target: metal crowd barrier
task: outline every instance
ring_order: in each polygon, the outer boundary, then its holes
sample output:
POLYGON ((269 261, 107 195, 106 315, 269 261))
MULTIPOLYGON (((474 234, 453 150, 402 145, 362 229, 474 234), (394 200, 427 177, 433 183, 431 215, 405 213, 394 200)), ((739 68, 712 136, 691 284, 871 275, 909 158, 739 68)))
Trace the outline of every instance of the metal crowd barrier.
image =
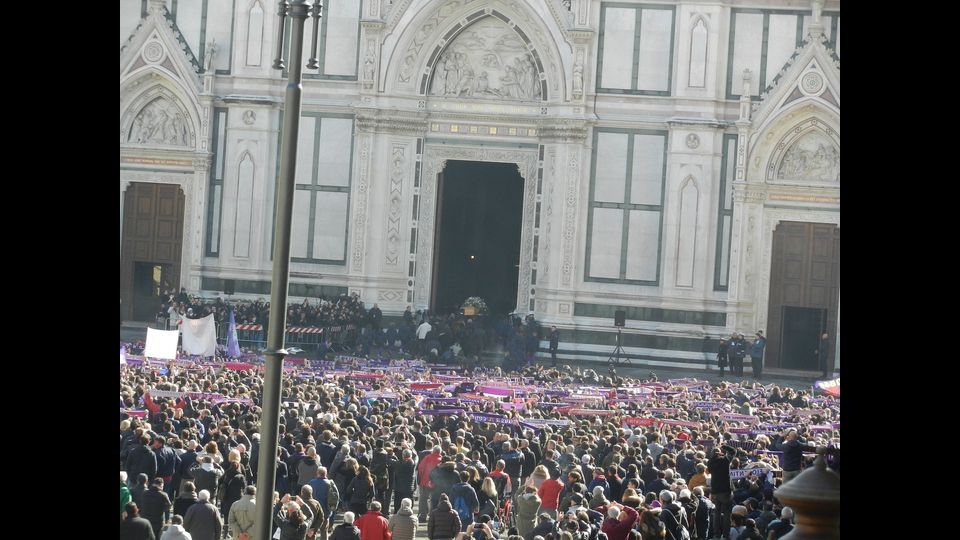
MULTIPOLYGON (((342 351, 355 346, 359 332, 357 325, 337 325, 324 327, 297 327, 291 326, 287 329, 284 342, 286 346, 294 346, 309 351, 316 350, 320 348, 322 342, 327 341, 332 351, 342 351)), ((237 324, 237 335, 239 344, 243 348, 261 348, 266 346, 266 335, 261 324, 237 324)), ((225 345, 227 340, 228 322, 222 322, 217 325, 218 343, 225 345)))

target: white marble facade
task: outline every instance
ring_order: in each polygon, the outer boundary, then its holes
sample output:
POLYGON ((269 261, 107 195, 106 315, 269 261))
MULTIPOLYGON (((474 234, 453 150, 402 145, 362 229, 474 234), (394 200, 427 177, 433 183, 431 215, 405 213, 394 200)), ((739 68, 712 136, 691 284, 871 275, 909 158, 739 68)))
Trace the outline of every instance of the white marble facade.
MULTIPOLYGON (((839 223, 839 2, 776 0, 761 3, 680 1, 652 4, 624 0, 328 0, 318 69, 305 69, 290 282, 343 287, 391 314, 430 302, 436 175, 450 159, 516 163, 525 182, 521 267, 517 306, 563 331, 612 331, 610 318, 576 313, 578 305, 726 314, 722 325, 649 317, 628 320, 627 333, 693 340, 761 329, 767 316, 772 234, 780 220, 839 223), (723 214, 728 216, 730 250, 718 249, 723 214)), ((130 181, 179 182, 186 199, 181 285, 197 292, 205 278, 270 281, 271 233, 285 74, 272 68, 278 36, 276 2, 269 0, 210 0, 201 25, 202 2, 160 0, 122 0, 120 69, 121 195, 130 181)), ((680 347, 630 346, 627 351, 652 357, 651 364, 703 361, 704 354, 688 344, 680 347)), ((563 348, 584 353, 609 351, 612 339, 564 340, 563 348)), ((303 60, 309 57, 309 20, 303 60)))

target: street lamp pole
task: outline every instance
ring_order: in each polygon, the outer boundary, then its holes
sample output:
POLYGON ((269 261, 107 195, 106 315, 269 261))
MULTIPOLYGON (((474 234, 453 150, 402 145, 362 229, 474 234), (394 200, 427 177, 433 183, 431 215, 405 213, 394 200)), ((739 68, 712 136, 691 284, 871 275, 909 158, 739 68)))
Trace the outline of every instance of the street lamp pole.
MULTIPOLYGON (((277 195, 271 295, 271 305, 262 397, 262 411, 258 473, 258 491, 256 499, 255 539, 266 540, 272 537, 273 494, 276 472, 281 383, 283 359, 287 352, 284 348, 285 323, 289 273, 290 241, 302 91, 302 56, 305 18, 313 15, 315 37, 323 7, 323 0, 279 0, 278 13, 280 21, 277 37, 277 54, 273 65, 275 69, 284 69, 282 52, 283 48, 285 17, 291 17, 288 82, 285 95, 284 122, 281 138, 280 169, 277 195)), ((316 63, 316 37, 313 42, 311 65, 316 63)))

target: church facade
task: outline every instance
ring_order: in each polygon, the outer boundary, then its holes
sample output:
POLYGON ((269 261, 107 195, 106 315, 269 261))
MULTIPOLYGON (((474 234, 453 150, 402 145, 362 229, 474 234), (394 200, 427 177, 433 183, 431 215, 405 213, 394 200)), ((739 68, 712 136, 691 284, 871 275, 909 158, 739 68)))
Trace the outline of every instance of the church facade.
MULTIPOLYGON (((615 312, 625 311, 622 347, 634 364, 702 366, 714 356, 719 338, 741 331, 750 341, 759 328, 767 337, 766 367, 811 370, 821 334, 828 333, 839 369, 840 83, 840 2, 785 0, 760 1, 442 0, 327 0, 318 34, 317 57, 304 72, 291 252, 290 301, 350 292, 389 313, 436 307, 439 235, 449 220, 442 215, 444 174, 451 162, 515 164, 521 180, 516 281, 516 310, 561 329, 561 357, 606 360, 616 343, 615 312)), ((278 173, 286 71, 272 68, 278 49, 286 57, 291 25, 279 30, 276 2, 260 0, 121 0, 120 22, 120 291, 126 317, 147 317, 159 286, 171 286, 213 297, 227 291, 248 299, 269 296, 276 180, 278 173)), ((309 61, 312 21, 307 19, 303 64, 309 61)))

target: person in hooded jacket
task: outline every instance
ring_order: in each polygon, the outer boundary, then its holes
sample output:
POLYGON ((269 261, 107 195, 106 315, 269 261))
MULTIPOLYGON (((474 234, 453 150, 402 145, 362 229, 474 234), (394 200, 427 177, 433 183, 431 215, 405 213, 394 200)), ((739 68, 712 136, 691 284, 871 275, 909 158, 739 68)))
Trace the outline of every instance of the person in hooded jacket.
POLYGON ((539 509, 542 501, 537 494, 537 489, 531 485, 523 487, 523 493, 517 500, 516 506, 517 510, 516 525, 519 535, 524 537, 535 528, 539 509))
POLYGON ((134 486, 130 488, 130 492, 132 499, 132 501, 140 505, 142 501, 141 499, 142 495, 148 488, 147 484, 149 479, 145 473, 140 473, 137 478, 134 486))
POLYGON ((311 480, 316 477, 316 472, 320 464, 316 450, 313 446, 307 448, 304 458, 300 459, 297 465, 297 484, 295 493, 299 493, 303 485, 306 485, 311 480))
POLYGON ((439 501, 435 509, 430 513, 430 517, 428 521, 427 534, 428 540, 451 540, 457 537, 461 530, 461 524, 459 516, 455 510, 451 506, 447 493, 441 493, 439 497, 439 501))
POLYGON ((400 501, 400 509, 392 515, 388 523, 388 528, 392 536, 392 540, 414 540, 417 532, 419 521, 412 511, 412 500, 409 498, 405 498, 400 501))
POLYGON ((192 535, 184 529, 182 516, 178 515, 174 515, 171 519, 171 523, 161 535, 160 540, 192 540, 192 535))
POLYGON ((220 481, 224 474, 223 468, 219 465, 215 463, 212 456, 208 455, 202 457, 200 462, 191 467, 190 472, 194 479, 194 484, 198 492, 205 489, 211 493, 216 493, 220 481))
POLYGON ((440 495, 444 493, 449 493, 453 487, 459 480, 459 475, 458 475, 453 461, 445 461, 431 471, 430 478, 434 485, 432 492, 432 506, 436 507, 439 503, 440 495))
POLYGON ((149 479, 156 477, 157 469, 157 459, 156 455, 150 447, 150 437, 147 435, 140 435, 139 444, 133 447, 128 454, 124 469, 127 471, 130 478, 138 478, 140 473, 145 473, 149 479))

